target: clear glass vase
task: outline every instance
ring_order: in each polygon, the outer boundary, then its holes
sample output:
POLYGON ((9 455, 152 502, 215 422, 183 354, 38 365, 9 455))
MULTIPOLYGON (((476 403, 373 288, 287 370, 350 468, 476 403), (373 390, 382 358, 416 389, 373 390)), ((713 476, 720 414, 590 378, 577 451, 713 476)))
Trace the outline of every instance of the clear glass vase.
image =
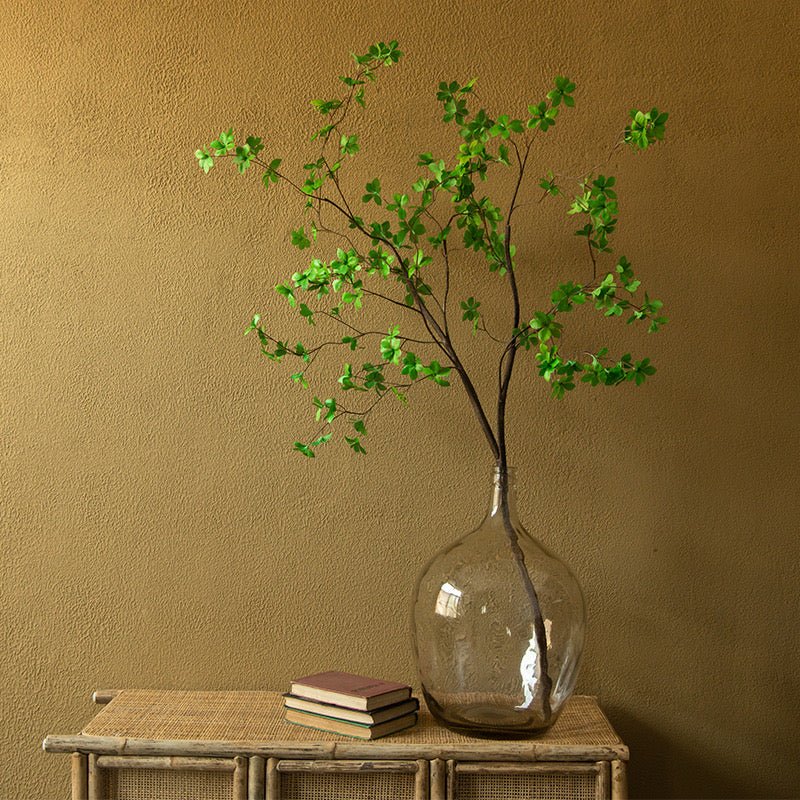
POLYGON ((513 471, 495 468, 490 511, 479 527, 436 555, 421 573, 411 602, 415 659, 424 697, 433 715, 445 726, 470 735, 504 737, 528 737, 551 727, 574 688, 583 649, 586 613, 581 588, 569 568, 529 535, 517 519, 513 471))

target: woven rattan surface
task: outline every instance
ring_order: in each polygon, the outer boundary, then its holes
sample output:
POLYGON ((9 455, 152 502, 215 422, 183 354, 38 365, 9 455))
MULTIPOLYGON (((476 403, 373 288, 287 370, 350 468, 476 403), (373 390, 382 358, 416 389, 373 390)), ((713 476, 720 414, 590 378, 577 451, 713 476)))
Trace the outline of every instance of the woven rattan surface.
MULTIPOLYGON (((166 690, 123 690, 81 731, 86 736, 121 737, 132 739, 196 740, 302 743, 319 742, 354 741, 334 734, 316 731, 286 723, 283 718, 283 701, 280 693, 247 691, 209 692, 166 690)), ((574 696, 567 703, 555 725, 534 741, 550 745, 590 745, 616 747, 625 747, 600 710, 594 697, 574 696)), ((417 726, 395 735, 381 739, 376 744, 393 742, 455 745, 485 741, 461 735, 444 728, 435 722, 423 705, 417 726)))
POLYGON ((208 800, 233 800, 233 781, 230 773, 193 772, 149 769, 121 769, 108 771, 106 776, 107 786, 104 795, 117 800, 141 800, 141 798, 157 798, 157 800, 186 800, 190 798, 208 800))
POLYGON ((291 773, 282 775, 280 796, 282 800, 319 800, 323 798, 330 800, 414 800, 414 779, 412 775, 395 773, 373 774, 366 773, 333 775, 321 773, 291 773))
POLYGON ((455 796, 460 800, 521 800, 542 797, 548 800, 597 800, 596 780, 594 774, 552 775, 525 775, 501 774, 503 775, 462 775, 457 778, 455 796))

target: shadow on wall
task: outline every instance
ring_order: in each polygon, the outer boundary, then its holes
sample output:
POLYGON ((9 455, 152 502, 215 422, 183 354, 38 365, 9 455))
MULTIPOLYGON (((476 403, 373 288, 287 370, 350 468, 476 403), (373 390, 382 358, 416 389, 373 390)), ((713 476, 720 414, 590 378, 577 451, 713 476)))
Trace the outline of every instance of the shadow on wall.
POLYGON ((605 710, 614 721, 614 728, 631 750, 631 765, 628 772, 630 797, 656 800, 660 798, 703 798, 723 800, 734 797, 764 798, 763 790, 758 786, 743 783, 737 778, 719 772, 718 766, 710 761, 664 737, 661 733, 622 709, 614 707, 605 710))

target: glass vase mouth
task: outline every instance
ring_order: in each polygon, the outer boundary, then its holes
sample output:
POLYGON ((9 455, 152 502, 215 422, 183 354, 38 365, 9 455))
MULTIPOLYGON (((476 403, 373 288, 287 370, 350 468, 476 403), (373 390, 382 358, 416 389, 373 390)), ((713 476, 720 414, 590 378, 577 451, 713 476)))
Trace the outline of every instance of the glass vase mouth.
POLYGON ((516 481, 517 469, 508 465, 504 468, 496 464, 493 468, 493 480, 496 485, 500 485, 504 476, 508 485, 514 485, 516 481))
POLYGON ((516 470, 512 467, 496 465, 493 469, 493 477, 491 491, 491 502, 489 508, 489 517, 495 517, 499 515, 504 505, 513 520, 516 516, 516 470))

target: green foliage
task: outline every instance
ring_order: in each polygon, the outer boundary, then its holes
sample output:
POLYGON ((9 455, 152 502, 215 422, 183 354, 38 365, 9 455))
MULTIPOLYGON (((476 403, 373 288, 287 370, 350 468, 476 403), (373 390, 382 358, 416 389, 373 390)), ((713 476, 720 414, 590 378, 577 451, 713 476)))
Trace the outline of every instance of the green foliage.
MULTIPOLYGON (((239 174, 258 166, 263 186, 298 193, 309 218, 291 230, 290 243, 301 252, 335 243, 335 248, 308 260, 274 289, 310 327, 323 321, 339 328, 334 336, 312 346, 275 337, 255 314, 244 334, 255 333, 261 353, 271 362, 289 360, 301 363, 290 379, 305 389, 314 379, 313 363, 324 353, 339 351, 352 360, 342 363, 333 388, 348 401, 313 396, 314 419, 321 429, 306 442, 294 442, 293 449, 310 459, 335 436, 330 426, 350 425, 343 441, 355 454, 365 454, 366 424, 373 409, 387 396, 407 405, 412 388, 424 382, 447 388, 455 372, 477 413, 483 409, 447 325, 455 312, 471 327, 472 336, 494 340, 500 356, 497 420, 505 417, 505 398, 515 361, 508 354, 531 351, 535 362, 531 370, 549 384, 553 396, 561 400, 580 383, 593 386, 641 385, 656 372, 648 357, 635 361, 629 352, 614 360, 605 349, 575 358, 564 354, 564 316, 583 306, 610 319, 620 317, 656 333, 667 321, 661 301, 649 297, 625 255, 609 259, 610 241, 620 221, 617 178, 602 172, 584 174, 574 183, 550 170, 536 180, 541 199, 565 203, 565 213, 580 220, 574 235, 585 239, 586 268, 574 280, 562 279, 548 295, 550 305, 523 312, 516 279, 518 270, 535 268, 548 257, 567 261, 568 252, 517 253, 510 222, 525 190, 526 169, 534 138, 554 127, 561 110, 574 108, 576 84, 564 76, 556 76, 544 99, 527 105, 528 116, 505 113, 495 116, 478 105, 474 81, 441 81, 436 94, 445 123, 453 125, 458 137, 450 154, 420 153, 417 164, 421 172, 409 188, 390 191, 377 176, 353 199, 339 177, 362 148, 358 133, 353 132, 353 115, 367 105, 366 91, 382 71, 403 57, 396 40, 371 44, 363 54, 353 54, 354 72, 339 76, 341 95, 310 101, 325 123, 309 135, 318 151, 298 174, 282 169, 282 158, 262 154, 267 146, 257 135, 236 139, 232 127, 194 153, 199 167, 207 175, 220 158, 231 158, 239 174), (473 293, 455 305, 450 282, 469 282, 457 263, 461 249, 480 254, 489 273, 510 287, 515 321, 495 337, 487 330, 484 305, 473 293), (368 298, 370 306, 415 320, 422 340, 400 335, 400 319, 389 315, 377 331, 361 327, 357 317, 368 298), (511 170, 516 189, 503 205, 482 188, 494 169, 511 170), (364 350, 381 361, 353 364, 355 351, 364 350), (365 405, 351 405, 350 400, 370 401, 365 405)), ((663 140, 668 115, 653 107, 649 112, 633 110, 621 139, 640 152, 663 140)), ((533 215, 527 210, 515 217, 515 228, 533 215)))
POLYGON ((362 445, 359 437, 355 437, 345 436, 345 440, 354 452, 358 454, 366 454, 366 450, 362 445))
POLYGON ((529 106, 528 111, 530 115, 527 125, 528 128, 537 128, 543 132, 547 131, 551 127, 555 125, 555 121, 558 114, 558 108, 554 107, 548 108, 546 102, 541 103, 529 106))
POLYGON ((380 194, 381 186, 380 180, 376 178, 366 184, 365 193, 362 197, 362 202, 365 203, 372 201, 379 206, 382 205, 383 201, 380 194))
POLYGON ((556 321, 554 315, 542 312, 536 312, 528 325, 535 332, 539 341, 543 343, 553 338, 560 338, 562 329, 562 325, 556 321))
POLYGON ((454 81, 450 83, 440 82, 436 98, 442 103, 444 112, 443 121, 447 123, 453 121, 459 125, 463 125, 468 115, 466 96, 472 92, 475 81, 474 79, 463 86, 454 81))
POLYGON ((398 43, 395 39, 387 44, 383 42, 379 42, 369 47, 367 53, 359 56, 353 55, 356 64, 361 65, 380 64, 384 66, 390 66, 398 62, 403 54, 398 47, 398 43))
POLYGON ((635 293, 641 284, 641 281, 635 279, 631 265, 623 255, 617 264, 616 269, 620 280, 625 290, 632 294, 635 293))
POLYGON ((317 409, 315 416, 317 423, 322 419, 329 424, 333 422, 336 416, 337 404, 335 398, 329 398, 322 400, 317 397, 313 397, 313 406, 317 409))
POLYGON ((551 295, 551 301, 554 305, 554 310, 560 312, 568 312, 572 310, 575 305, 581 305, 586 302, 586 296, 583 290, 584 286, 570 282, 560 285, 551 295))
POLYGON ((342 155, 354 155, 359 151, 360 147, 358 143, 358 139, 357 135, 349 136, 343 133, 340 140, 340 151, 342 155))
POLYGON ((540 180, 539 185, 546 193, 552 196, 559 196, 561 193, 561 189, 556 184, 552 171, 548 171, 547 177, 540 180))
POLYGON ((279 157, 272 160, 266 168, 262 176, 262 182, 266 188, 269 188, 270 184, 275 184, 279 182, 280 177, 277 171, 282 161, 279 157))
POLYGON ((198 160, 199 165, 207 175, 213 167, 215 162, 213 158, 206 149, 197 149, 195 155, 198 160))
POLYGON ((577 231, 575 234, 588 237, 590 246, 604 252, 610 252, 608 245, 608 237, 616 229, 618 208, 616 191, 612 189, 616 182, 616 178, 599 175, 596 179, 583 181, 580 185, 582 190, 582 194, 575 196, 570 208, 567 213, 571 215, 582 214, 589 217, 590 223, 577 231))
POLYGON ((293 449, 310 458, 315 458, 315 453, 311 447, 302 443, 296 440, 293 444, 293 449))
POLYGON ((523 133, 525 128, 523 122, 518 119, 511 119, 506 115, 500 115, 495 123, 490 129, 491 136, 500 136, 504 139, 509 139, 513 133, 523 133))
POLYGON ((305 372, 299 372, 293 373, 290 377, 292 381, 301 385, 306 390, 309 386, 308 382, 305 377, 305 372))
POLYGON ((555 108, 563 101, 564 105, 568 107, 573 107, 575 103, 574 99, 571 95, 575 91, 576 85, 567 78, 562 76, 557 76, 554 81, 555 85, 555 89, 551 90, 547 96, 555 108))
POLYGON ((669 115, 665 113, 660 113, 658 109, 654 107, 647 113, 634 109, 630 111, 631 122, 624 132, 624 141, 630 144, 635 149, 644 150, 664 138, 665 124, 669 115))
POLYGON ((379 394, 385 392, 387 388, 387 381, 384 373, 384 369, 383 365, 374 365, 367 362, 362 365, 363 379, 363 384, 366 389, 373 390, 379 394))
POLYGON ((291 232, 291 243, 300 250, 311 247, 311 241, 306 237, 304 229, 301 227, 291 232))
POLYGON ((422 374, 430 378, 438 385, 446 387, 450 385, 448 381, 446 380, 452 368, 440 365, 438 361, 434 360, 428 365, 423 367, 422 374))
POLYGON ((477 332, 480 320, 479 306, 482 304, 473 297, 469 297, 466 301, 460 301, 460 306, 463 312, 462 321, 471 321, 473 324, 473 334, 474 336, 477 332))
POLYGON ((233 134, 233 128, 221 133, 218 138, 211 143, 210 148, 214 153, 215 155, 220 156, 227 154, 235 149, 235 138, 233 134))
POLYGON ((246 171, 250 166, 253 160, 263 148, 260 137, 247 137, 246 144, 236 147, 235 154, 235 163, 240 174, 246 171))
POLYGON ((300 315, 306 320, 309 325, 314 325, 314 313, 305 303, 300 304, 299 311, 300 315))
POLYGON ((380 345, 381 357, 387 362, 393 364, 400 364, 401 348, 402 343, 399 337, 399 327, 395 326, 389 330, 388 336, 381 339, 380 345))
POLYGON ((606 347, 594 354, 590 354, 590 360, 582 364, 572 359, 563 359, 556 345, 541 344, 536 356, 539 374, 552 385, 552 396, 562 400, 567 392, 575 389, 577 377, 581 373, 580 381, 593 386, 616 386, 627 381, 633 381, 637 387, 644 383, 647 377, 652 376, 656 371, 647 358, 635 362, 629 353, 614 361, 608 358, 608 351, 606 347))
POLYGON ((403 361, 403 365, 401 371, 401 375, 407 376, 412 380, 416 380, 423 372, 423 364, 417 355, 411 352, 406 352, 403 361))
POLYGON ((323 115, 327 115, 339 108, 342 104, 340 100, 310 100, 312 106, 323 115))

